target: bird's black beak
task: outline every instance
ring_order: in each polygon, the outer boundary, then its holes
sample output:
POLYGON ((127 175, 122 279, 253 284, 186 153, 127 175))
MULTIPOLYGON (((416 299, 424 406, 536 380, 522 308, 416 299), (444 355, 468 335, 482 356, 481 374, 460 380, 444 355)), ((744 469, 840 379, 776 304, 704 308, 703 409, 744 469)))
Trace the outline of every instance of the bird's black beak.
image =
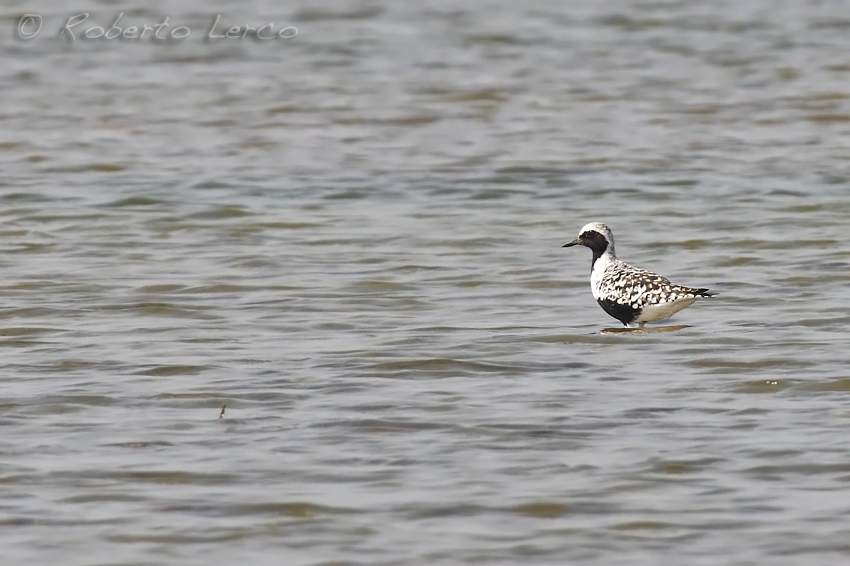
POLYGON ((576 245, 580 245, 582 243, 577 239, 563 245, 562 247, 571 247, 576 245))

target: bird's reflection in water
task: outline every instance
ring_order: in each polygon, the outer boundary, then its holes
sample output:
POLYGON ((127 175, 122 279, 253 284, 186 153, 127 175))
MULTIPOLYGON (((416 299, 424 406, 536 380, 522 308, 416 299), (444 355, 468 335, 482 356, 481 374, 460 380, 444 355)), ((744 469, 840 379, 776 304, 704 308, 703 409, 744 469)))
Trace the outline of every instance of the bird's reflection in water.
POLYGON ((639 328, 607 328, 600 331, 600 334, 606 335, 613 334, 645 334, 656 333, 673 332, 691 327, 688 325, 670 325, 668 326, 649 327, 639 328))

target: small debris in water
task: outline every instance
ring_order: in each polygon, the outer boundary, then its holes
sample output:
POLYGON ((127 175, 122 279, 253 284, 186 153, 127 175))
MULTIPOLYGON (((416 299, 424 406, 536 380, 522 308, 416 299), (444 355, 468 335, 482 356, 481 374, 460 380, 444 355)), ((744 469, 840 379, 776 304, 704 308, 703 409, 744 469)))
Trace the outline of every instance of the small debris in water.
POLYGON ((221 411, 219 416, 220 420, 224 416, 226 407, 226 403, 222 405, 221 411))

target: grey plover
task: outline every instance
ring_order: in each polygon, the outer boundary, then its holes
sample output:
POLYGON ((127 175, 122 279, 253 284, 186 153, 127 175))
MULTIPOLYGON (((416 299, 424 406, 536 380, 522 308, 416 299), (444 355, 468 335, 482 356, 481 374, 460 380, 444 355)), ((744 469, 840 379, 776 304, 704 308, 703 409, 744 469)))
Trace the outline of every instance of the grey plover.
POLYGON ((630 266, 616 257, 612 232, 604 223, 593 222, 584 226, 575 240, 567 243, 562 247, 582 245, 591 249, 593 254, 590 281, 593 295, 601 307, 611 316, 619 320, 628 328, 643 327, 646 322, 669 318, 677 312, 691 305, 699 298, 714 296, 707 288, 692 288, 676 285, 660 275, 630 266))

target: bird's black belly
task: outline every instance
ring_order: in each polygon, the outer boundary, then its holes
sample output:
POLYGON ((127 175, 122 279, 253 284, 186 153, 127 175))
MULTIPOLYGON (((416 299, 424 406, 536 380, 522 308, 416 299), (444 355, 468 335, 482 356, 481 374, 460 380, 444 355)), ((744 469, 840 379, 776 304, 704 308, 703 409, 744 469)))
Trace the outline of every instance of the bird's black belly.
POLYGON ((640 314, 641 310, 640 308, 634 308, 627 304, 623 304, 607 299, 599 299, 597 302, 609 315, 619 320, 625 325, 627 325, 634 321, 640 314))

